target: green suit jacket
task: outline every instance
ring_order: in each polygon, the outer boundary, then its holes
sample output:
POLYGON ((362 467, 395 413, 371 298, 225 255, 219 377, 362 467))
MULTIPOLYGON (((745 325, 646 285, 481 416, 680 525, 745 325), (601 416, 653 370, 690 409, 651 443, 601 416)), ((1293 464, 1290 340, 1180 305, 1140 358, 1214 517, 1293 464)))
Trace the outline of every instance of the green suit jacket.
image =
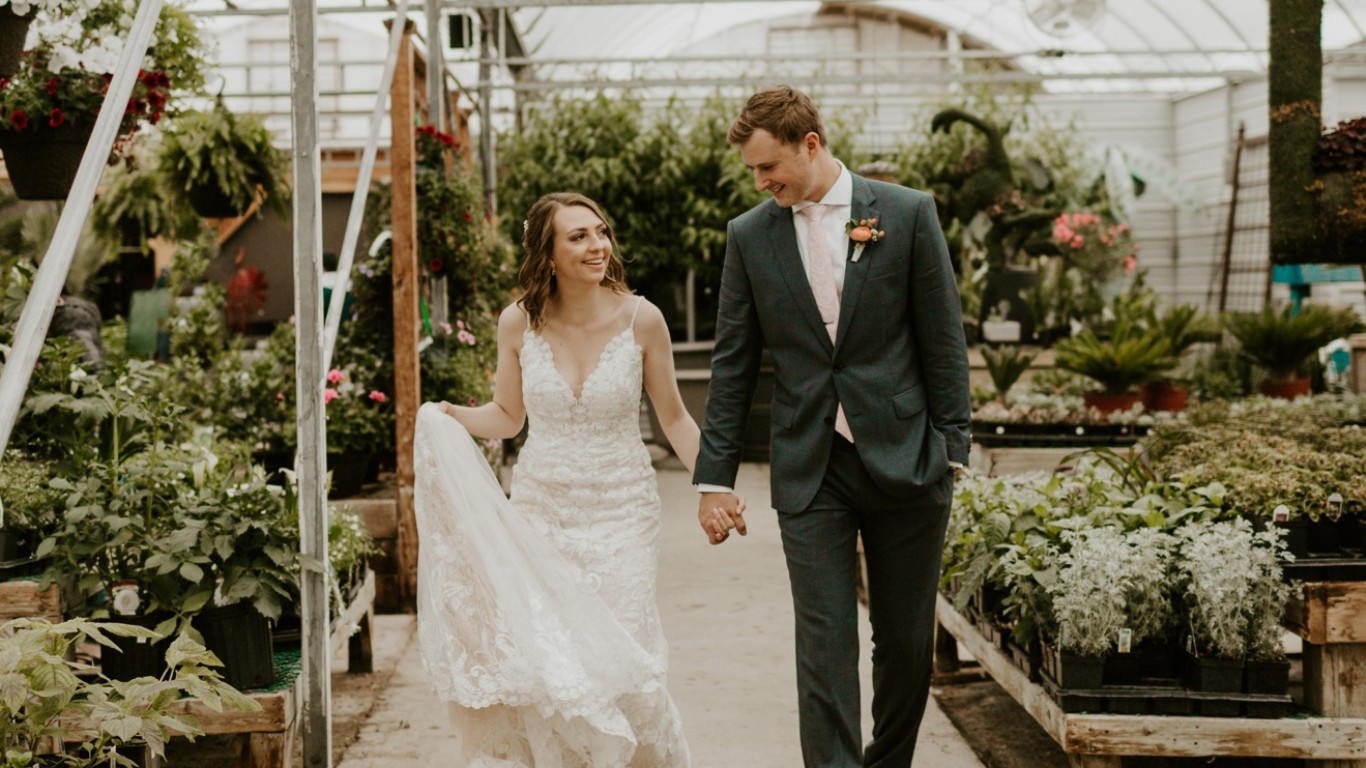
POLYGON ((821 484, 832 443, 837 405, 843 404, 860 457, 878 486, 886 493, 904 497, 940 480, 950 461, 967 464, 970 429, 968 365, 955 278, 932 198, 926 193, 853 176, 852 218, 876 218, 885 236, 866 245, 856 262, 854 243, 849 244, 837 337, 833 344, 821 321, 798 250, 792 210, 767 201, 730 222, 720 295, 711 383, 694 482, 733 487, 740 461, 742 441, 763 349, 767 346, 775 367, 771 452, 773 506, 794 512, 808 506, 821 484))

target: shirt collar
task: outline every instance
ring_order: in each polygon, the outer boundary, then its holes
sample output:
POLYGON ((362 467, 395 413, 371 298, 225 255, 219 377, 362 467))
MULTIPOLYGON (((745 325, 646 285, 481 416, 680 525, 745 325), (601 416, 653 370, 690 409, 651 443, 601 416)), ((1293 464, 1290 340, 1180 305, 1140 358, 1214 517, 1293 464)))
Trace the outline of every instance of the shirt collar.
MULTIPOLYGON (((843 163, 837 160, 840 164, 841 172, 836 181, 819 203, 830 206, 852 206, 852 176, 843 163)), ((815 203, 804 200, 793 204, 792 208, 795 214, 815 203)))

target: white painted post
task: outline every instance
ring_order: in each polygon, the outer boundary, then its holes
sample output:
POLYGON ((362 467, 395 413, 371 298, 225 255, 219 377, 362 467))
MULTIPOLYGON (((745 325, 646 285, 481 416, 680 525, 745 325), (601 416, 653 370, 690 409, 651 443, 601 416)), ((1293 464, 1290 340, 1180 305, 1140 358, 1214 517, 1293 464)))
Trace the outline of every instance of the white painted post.
POLYGON ((385 116, 400 43, 406 23, 409 0, 400 0, 390 32, 389 46, 370 122, 367 142, 365 146, 349 213, 337 270, 338 278, 327 313, 322 370, 329 371, 333 357, 346 296, 349 289, 351 272, 376 158, 380 132, 385 116))
POLYGON ((301 600, 303 659, 303 753, 305 768, 330 768, 332 757, 331 718, 331 688, 328 574, 328 532, 325 479, 326 448, 321 298, 321 179, 317 113, 316 0, 290 0, 293 203, 293 235, 296 334, 297 446, 296 465, 301 542, 301 600))

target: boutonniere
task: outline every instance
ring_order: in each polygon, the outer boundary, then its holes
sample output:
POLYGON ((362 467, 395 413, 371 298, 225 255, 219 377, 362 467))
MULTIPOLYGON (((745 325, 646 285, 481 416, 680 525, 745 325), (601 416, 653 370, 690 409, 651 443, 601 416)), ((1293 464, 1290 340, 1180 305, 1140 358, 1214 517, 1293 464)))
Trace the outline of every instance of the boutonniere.
POLYGON ((851 219, 845 225, 846 235, 856 244, 850 261, 856 262, 860 259, 865 248, 868 244, 877 242, 886 235, 886 231, 877 229, 878 219, 851 219))

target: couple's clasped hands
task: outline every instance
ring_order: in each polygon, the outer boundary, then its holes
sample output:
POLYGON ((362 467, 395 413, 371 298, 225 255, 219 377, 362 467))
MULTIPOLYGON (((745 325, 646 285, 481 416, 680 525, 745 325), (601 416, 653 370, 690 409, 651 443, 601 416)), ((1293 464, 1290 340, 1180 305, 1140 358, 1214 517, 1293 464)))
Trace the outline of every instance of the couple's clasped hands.
POLYGON ((741 536, 746 535, 747 530, 743 515, 746 508, 744 500, 734 493, 710 492, 700 494, 698 520, 710 543, 714 545, 724 542, 729 536, 731 530, 736 530, 741 536))

